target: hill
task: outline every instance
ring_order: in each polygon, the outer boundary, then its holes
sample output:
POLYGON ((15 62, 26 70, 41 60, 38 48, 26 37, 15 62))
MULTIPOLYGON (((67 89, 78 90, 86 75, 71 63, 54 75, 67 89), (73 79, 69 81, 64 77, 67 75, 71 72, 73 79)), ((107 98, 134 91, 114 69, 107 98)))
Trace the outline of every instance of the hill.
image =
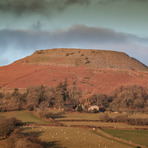
POLYGON ((58 49, 42 50, 36 51, 30 56, 26 58, 20 60, 15 63, 19 63, 36 64, 44 65, 59 66, 70 66, 74 67, 83 66, 91 68, 98 68, 105 69, 109 68, 118 69, 123 69, 144 71, 148 71, 148 67, 147 67, 141 63, 137 60, 130 57, 126 54, 122 52, 112 51, 100 50, 96 50, 76 49, 64 49, 60 48, 62 49, 58 49))
POLYGON ((85 91, 96 92, 94 91, 108 93, 113 89, 121 85, 130 85, 136 84, 141 85, 148 88, 148 67, 143 64, 137 60, 130 57, 126 54, 121 52, 111 51, 97 50, 75 49, 49 49, 47 50, 40 50, 35 52, 30 56, 19 60, 7 66, 0 67, 0 87, 13 88, 17 87, 18 88, 25 88, 31 86, 41 85, 41 84, 49 86, 53 86, 57 85, 61 81, 67 79, 69 84, 71 84, 75 81, 80 88, 85 91))

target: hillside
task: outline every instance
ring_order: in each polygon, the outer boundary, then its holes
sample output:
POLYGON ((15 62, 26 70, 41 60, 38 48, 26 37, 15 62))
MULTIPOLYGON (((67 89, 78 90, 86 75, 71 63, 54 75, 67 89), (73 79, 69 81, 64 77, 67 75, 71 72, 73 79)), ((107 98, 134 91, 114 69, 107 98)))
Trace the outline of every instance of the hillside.
POLYGON ((148 71, 148 67, 147 67, 138 61, 130 57, 126 54, 122 52, 111 51, 101 50, 95 50, 77 49, 52 49, 48 50, 40 50, 35 52, 30 56, 26 58, 20 60, 15 63, 39 64, 42 65, 61 66, 73 66, 71 67, 83 66, 91 68, 95 68, 106 69, 110 68, 117 69, 135 70, 144 71, 148 71))
POLYGON ((117 87, 121 85, 131 85, 136 84, 141 85, 148 88, 148 67, 144 65, 138 61, 130 57, 126 54, 121 52, 110 51, 96 50, 72 49, 51 49, 49 50, 40 50, 35 52, 30 56, 19 60, 7 66, 0 67, 0 87, 11 88, 25 88, 31 86, 35 86, 43 84, 49 86, 56 86, 60 81, 64 81, 65 77, 67 79, 69 84, 71 84, 75 81, 80 88, 85 91, 96 92, 102 92, 107 93, 117 87))

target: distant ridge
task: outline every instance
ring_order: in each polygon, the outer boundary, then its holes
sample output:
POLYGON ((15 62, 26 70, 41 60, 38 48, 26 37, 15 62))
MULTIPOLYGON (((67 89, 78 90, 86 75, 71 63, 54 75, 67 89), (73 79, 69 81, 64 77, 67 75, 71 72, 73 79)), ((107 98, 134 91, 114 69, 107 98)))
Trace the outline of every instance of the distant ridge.
POLYGON ((109 69, 116 69, 129 70, 148 71, 148 67, 137 60, 128 56, 126 53, 114 51, 100 50, 80 49, 73 49, 61 48, 57 48, 55 49, 39 50, 34 52, 31 56, 27 57, 16 62, 16 63, 29 64, 51 65, 54 66, 84 66, 92 68, 109 69))

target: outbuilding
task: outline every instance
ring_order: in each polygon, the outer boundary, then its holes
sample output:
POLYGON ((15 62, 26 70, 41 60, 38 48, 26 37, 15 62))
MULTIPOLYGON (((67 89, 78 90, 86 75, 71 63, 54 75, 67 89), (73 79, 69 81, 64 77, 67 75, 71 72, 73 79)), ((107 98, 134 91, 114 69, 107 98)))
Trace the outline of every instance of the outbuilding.
POLYGON ((99 111, 99 107, 96 105, 90 107, 89 106, 88 111, 95 111, 93 110, 99 111))

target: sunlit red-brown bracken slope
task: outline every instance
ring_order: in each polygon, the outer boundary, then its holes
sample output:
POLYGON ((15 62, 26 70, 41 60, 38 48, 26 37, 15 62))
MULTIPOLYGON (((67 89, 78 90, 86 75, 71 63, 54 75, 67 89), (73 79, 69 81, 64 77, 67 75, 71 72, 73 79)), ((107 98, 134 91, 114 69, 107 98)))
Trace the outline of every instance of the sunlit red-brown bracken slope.
POLYGON ((61 81, 67 80, 70 85, 75 81, 78 86, 84 91, 97 92, 107 93, 111 91, 117 87, 123 85, 135 85, 133 84, 141 85, 148 88, 148 67, 143 64, 137 60, 130 57, 126 54, 121 52, 110 51, 98 50, 74 49, 50 49, 48 50, 40 50, 33 53, 32 55, 17 61, 7 66, 0 67, 0 87, 9 88, 26 88, 30 86, 36 86, 40 85, 51 86, 55 86, 61 81))

